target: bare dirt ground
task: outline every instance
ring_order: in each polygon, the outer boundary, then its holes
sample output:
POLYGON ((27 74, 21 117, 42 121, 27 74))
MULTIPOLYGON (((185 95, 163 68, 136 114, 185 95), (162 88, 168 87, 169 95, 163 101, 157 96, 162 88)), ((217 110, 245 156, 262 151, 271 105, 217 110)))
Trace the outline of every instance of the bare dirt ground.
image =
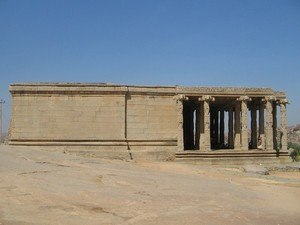
POLYGON ((64 224, 141 224, 150 225, 168 224, 172 225, 193 224, 215 225, 220 224, 249 224, 300 225, 300 172, 273 172, 269 175, 260 175, 244 173, 238 168, 205 166, 171 162, 144 163, 88 158, 56 152, 34 150, 29 148, 0 146, 0 225, 64 224))

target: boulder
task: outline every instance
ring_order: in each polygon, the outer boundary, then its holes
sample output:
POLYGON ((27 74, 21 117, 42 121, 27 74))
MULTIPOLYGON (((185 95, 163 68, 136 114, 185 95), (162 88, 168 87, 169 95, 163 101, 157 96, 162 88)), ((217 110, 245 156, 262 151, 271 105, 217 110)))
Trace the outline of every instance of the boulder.
POLYGON ((245 165, 247 166, 243 166, 243 168, 244 172, 249 173, 264 175, 269 175, 269 173, 268 169, 260 165, 245 165))

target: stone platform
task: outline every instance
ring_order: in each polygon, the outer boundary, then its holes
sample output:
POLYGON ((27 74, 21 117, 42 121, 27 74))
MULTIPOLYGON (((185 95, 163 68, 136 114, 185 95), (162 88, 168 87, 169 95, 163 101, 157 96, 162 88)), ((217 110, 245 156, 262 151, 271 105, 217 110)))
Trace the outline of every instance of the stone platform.
POLYGON ((282 163, 291 162, 291 158, 289 156, 289 151, 283 151, 277 152, 274 150, 270 151, 254 150, 245 151, 241 150, 218 150, 203 152, 195 150, 196 151, 192 151, 176 152, 176 161, 181 161, 196 162, 208 164, 221 164, 228 163, 229 161, 235 164, 239 165, 247 163, 282 163))

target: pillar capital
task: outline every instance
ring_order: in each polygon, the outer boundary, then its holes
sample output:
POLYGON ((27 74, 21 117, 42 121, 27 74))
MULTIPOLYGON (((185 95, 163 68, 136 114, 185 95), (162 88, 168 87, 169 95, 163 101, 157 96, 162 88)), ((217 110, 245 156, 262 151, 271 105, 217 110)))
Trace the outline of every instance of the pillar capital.
POLYGON ((248 96, 241 96, 235 100, 239 101, 252 101, 252 99, 248 96))
POLYGON ((186 101, 190 99, 186 96, 182 94, 179 94, 173 97, 173 98, 176 102, 181 101, 186 101))
POLYGON ((274 96, 265 96, 262 100, 263 103, 276 101, 278 99, 274 96))
POLYGON ((285 98, 283 99, 278 99, 278 103, 282 105, 290 104, 289 103, 289 101, 285 98))
POLYGON ((215 101, 215 98, 209 95, 204 95, 200 97, 199 96, 198 101, 215 101))

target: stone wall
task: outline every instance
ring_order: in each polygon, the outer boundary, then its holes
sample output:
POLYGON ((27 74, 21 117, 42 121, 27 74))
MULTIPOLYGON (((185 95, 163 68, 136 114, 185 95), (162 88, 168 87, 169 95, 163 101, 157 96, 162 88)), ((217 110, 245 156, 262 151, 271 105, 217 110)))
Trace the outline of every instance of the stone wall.
POLYGON ((158 96, 136 95, 131 95, 127 102, 127 119, 128 139, 131 140, 172 140, 176 140, 177 130, 177 122, 176 105, 172 97, 166 96, 158 96))
POLYGON ((88 88, 82 87, 76 88, 73 86, 68 87, 46 86, 42 89, 39 85, 22 87, 18 86, 11 86, 12 100, 12 117, 10 125, 10 132, 8 136, 8 143, 15 145, 48 146, 55 146, 60 149, 64 145, 64 149, 80 151, 103 151, 103 155, 110 155, 112 152, 121 155, 115 151, 123 151, 125 155, 128 154, 127 150, 132 150, 141 153, 146 151, 167 152, 175 152, 177 144, 177 118, 176 103, 173 98, 173 94, 170 94, 168 88, 159 90, 140 87, 137 88, 131 87, 131 89, 122 87, 113 87, 109 89, 107 86, 101 87, 88 88), (84 145, 84 149, 79 147, 84 145))
POLYGON ((11 135, 12 140, 58 141, 67 140, 124 140, 124 122, 125 118, 124 111, 124 97, 119 95, 105 96, 101 96, 95 95, 91 96, 69 95, 57 95, 49 96, 43 95, 23 96, 13 96, 13 111, 12 109, 13 120, 11 125, 13 131, 11 135))

